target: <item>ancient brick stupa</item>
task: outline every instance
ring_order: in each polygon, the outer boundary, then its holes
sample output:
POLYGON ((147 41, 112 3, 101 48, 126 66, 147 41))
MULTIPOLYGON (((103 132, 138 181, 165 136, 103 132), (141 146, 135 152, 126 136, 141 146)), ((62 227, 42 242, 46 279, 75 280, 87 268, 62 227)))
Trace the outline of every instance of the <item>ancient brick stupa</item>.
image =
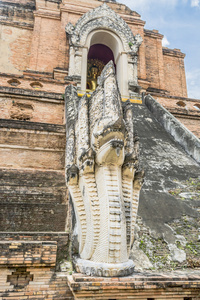
POLYGON ((199 209, 200 143, 198 138, 200 131, 200 100, 187 98, 184 64, 184 55, 180 50, 161 47, 163 35, 156 30, 148 30, 144 28, 145 23, 138 13, 115 1, 87 0, 27 0, 2 0, 0 6, 1 47, 0 64, 0 142, 0 199, 0 299, 168 299, 199 299, 200 282, 199 269, 199 209))

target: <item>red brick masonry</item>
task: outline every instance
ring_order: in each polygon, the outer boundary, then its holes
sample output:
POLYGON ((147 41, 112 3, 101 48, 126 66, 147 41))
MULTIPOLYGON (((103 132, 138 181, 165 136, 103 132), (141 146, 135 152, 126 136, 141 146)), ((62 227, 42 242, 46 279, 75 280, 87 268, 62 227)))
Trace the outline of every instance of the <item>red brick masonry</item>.
POLYGON ((84 276, 81 274, 75 274, 71 276, 68 276, 68 283, 74 295, 75 299, 110 299, 114 300, 123 299, 160 299, 189 299, 200 299, 200 273, 192 272, 186 274, 175 272, 177 273, 163 274, 142 274, 136 273, 129 277, 117 278, 98 278, 88 276, 84 276))

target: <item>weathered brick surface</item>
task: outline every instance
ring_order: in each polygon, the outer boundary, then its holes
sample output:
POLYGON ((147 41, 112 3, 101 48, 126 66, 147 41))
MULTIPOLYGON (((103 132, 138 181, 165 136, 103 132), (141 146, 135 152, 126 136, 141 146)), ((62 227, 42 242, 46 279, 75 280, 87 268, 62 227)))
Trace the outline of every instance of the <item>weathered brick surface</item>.
POLYGON ((65 185, 65 180, 63 172, 28 170, 13 170, 1 169, 0 174, 1 179, 0 192, 1 203, 0 206, 0 231, 62 231, 65 230, 68 207, 67 192, 65 185))
POLYGON ((3 167, 20 168, 43 169, 59 170, 63 170, 64 162, 65 157, 63 152, 57 151, 52 152, 43 150, 42 151, 38 150, 31 149, 15 148, 16 147, 9 148, 6 146, 2 146, 0 149, 0 158, 1 156, 0 162, 0 166, 3 167))
POLYGON ((173 274, 173 276, 166 274, 138 274, 136 273, 129 277, 117 278, 99 278, 83 276, 82 274, 75 274, 71 276, 68 276, 70 286, 75 296, 75 299, 123 299, 139 299, 143 300, 150 299, 175 299, 179 300, 186 299, 186 297, 199 297, 200 280, 199 273, 188 275, 188 276, 181 274, 173 274))
MULTIPOLYGON (((56 125, 36 123, 30 122, 26 122, 26 127, 22 121, 8 120, 5 119, 0 122, 1 131, 0 136, 0 150, 1 154, 0 159, 0 167, 23 168, 30 168, 45 169, 62 170, 64 167, 65 143, 65 132, 64 127, 56 125), (20 129, 20 123, 22 127, 20 129)), ((24 110, 22 114, 25 114, 24 110)), ((26 111, 28 109, 25 107, 26 111)))
POLYGON ((30 49, 32 37, 32 30, 24 28, 19 28, 10 26, 6 26, 0 23, 1 42, 1 46, 0 67, 0 72, 3 72, 17 74, 22 74, 23 70, 27 69, 29 66, 30 53, 30 49))
POLYGON ((165 78, 165 88, 169 91, 171 95, 185 97, 187 97, 187 92, 186 81, 184 63, 184 57, 186 56, 177 49, 172 50, 164 48, 163 51, 164 66, 165 78))
POLYGON ((162 53, 161 43, 162 39, 162 35, 157 32, 153 31, 146 30, 145 33, 144 39, 146 48, 145 47, 146 59, 146 68, 147 78, 150 83, 150 86, 152 86, 156 88, 161 89, 163 88, 163 74, 162 74, 162 78, 160 78, 160 73, 162 69, 162 73, 163 73, 163 68, 162 61, 160 58, 160 52, 162 53), (159 52, 159 57, 158 55, 159 52))
POLYGON ((67 251, 68 235, 64 232, 22 232, 18 233, 14 232, 0 232, 1 239, 0 246, 0 299, 51 299, 63 299, 68 300, 73 298, 67 283, 67 278, 65 273, 55 273, 56 258, 58 265, 61 259, 66 259, 68 254, 67 251))
POLYGON ((27 126, 26 130, 21 128, 13 128, 15 124, 14 125, 15 121, 11 122, 3 122, 8 124, 11 126, 4 128, 2 122, 0 122, 1 131, 0 134, 0 144, 11 145, 16 145, 31 148, 39 148, 64 151, 65 149, 65 132, 63 127, 63 132, 58 133, 56 132, 46 131, 44 130, 35 132, 34 128, 37 123, 35 123, 27 124, 27 126))
MULTIPOLYGON (((40 13, 35 14, 35 24, 31 50, 30 69, 33 70, 39 70, 45 72, 52 72, 52 69, 58 67, 58 63, 59 43, 60 45, 59 37, 59 33, 61 29, 60 26, 60 20, 59 11, 55 13, 48 12, 47 15, 50 15, 51 19, 43 17, 45 15, 45 11, 41 16, 40 13)), ((66 44, 66 35, 64 40, 61 42, 66 44)))
POLYGON ((3 231, 5 232, 0 232, 0 235, 1 241, 6 241, 10 242, 15 241, 25 241, 30 243, 34 241, 38 241, 55 242, 57 243, 57 252, 56 263, 58 269, 59 267, 59 263, 64 259, 68 259, 69 254, 68 250, 69 244, 69 233, 65 232, 52 232, 31 232, 33 231, 27 232, 7 232, 3 231))
POLYGON ((58 79, 53 79, 55 75, 54 75, 53 71, 52 73, 40 72, 24 72, 24 75, 14 75, 10 74, 0 73, 0 86, 5 87, 23 89, 29 90, 30 94, 32 91, 33 93, 39 91, 53 93, 57 93, 64 94, 65 88, 68 83, 64 83, 64 78, 67 74, 67 71, 63 70, 58 70, 57 68, 58 79), (13 79, 16 80, 17 78, 17 83, 13 83, 13 79), (64 75, 60 73, 65 72, 64 75))
POLYGON ((175 115, 178 120, 195 135, 200 139, 200 118, 193 118, 189 116, 190 117, 185 116, 175 115))
MULTIPOLYGON (((78 0, 75 6, 73 1, 65 2, 62 7, 59 2, 54 1, 41 2, 34 13, 34 26, 33 31, 27 30, 19 21, 18 28, 13 29, 13 20, 5 15, 8 24, 5 30, 6 37, 5 52, 3 56, 5 62, 10 61, 10 72, 17 74, 27 69, 43 72, 49 72, 53 74, 53 68, 60 68, 67 71, 69 63, 69 46, 65 31, 65 27, 68 22, 75 24, 80 17, 89 10, 103 4, 98 1, 83 2, 78 0), (12 33, 12 30, 17 31, 12 33)), ((150 86, 162 89, 167 88, 169 92, 178 96, 187 96, 186 88, 183 58, 185 56, 176 50, 162 49, 161 39, 164 37, 155 30, 144 30, 144 21, 140 20, 140 15, 130 10, 125 6, 117 3, 108 3, 109 6, 121 15, 130 27, 134 34, 138 33, 143 37, 144 41, 139 50, 138 71, 139 78, 146 89, 146 78, 149 82, 150 86)), ((0 71, 8 73, 8 69, 2 60, 0 71)), ((30 19, 33 18, 33 10, 31 7, 30 11, 31 17, 28 14, 25 21, 31 23, 30 19)), ((23 13, 20 13, 18 21, 25 17, 23 13)), ((13 5, 11 2, 9 10, 13 10, 13 5)), ((28 6, 33 5, 29 2, 28 6)), ((53 87, 48 86, 49 90, 53 87)))
POLYGON ((22 23, 24 24, 24 23, 33 25, 33 20, 34 20, 33 16, 33 12, 35 9, 35 1, 31 0, 24 1, 20 0, 10 1, 12 0, 9 0, 5 1, 1 1, 0 8, 0 13, 3 18, 1 19, 8 21, 12 24, 19 25, 22 23), (17 22, 17 24, 14 23, 17 22))
POLYGON ((200 104, 200 100, 194 99, 190 99, 182 97, 177 97, 173 96, 163 95, 162 96, 157 93, 152 93, 152 94, 157 101, 171 113, 187 128, 199 138, 200 138, 200 108, 199 110, 200 104))
POLYGON ((23 299, 27 300, 34 299, 39 300, 52 299, 57 299, 70 300, 74 299, 68 285, 67 275, 62 273, 58 273, 54 272, 51 268, 45 267, 39 267, 37 268, 30 267, 26 268, 20 268, 6 269, 0 268, 0 299, 7 300, 19 300, 23 299))
POLYGON ((19 266, 23 267, 32 266, 38 267, 39 266, 55 266, 56 262, 57 244, 56 242, 30 241, 0 241, 0 254, 1 252, 0 261, 0 267, 5 266, 14 267, 19 266))
POLYGON ((34 122, 38 122, 54 124, 63 124, 64 120, 64 100, 61 94, 51 94, 43 92, 32 92, 28 90, 24 90, 11 88, 0 88, 0 100, 1 118, 6 119, 26 120, 34 122))

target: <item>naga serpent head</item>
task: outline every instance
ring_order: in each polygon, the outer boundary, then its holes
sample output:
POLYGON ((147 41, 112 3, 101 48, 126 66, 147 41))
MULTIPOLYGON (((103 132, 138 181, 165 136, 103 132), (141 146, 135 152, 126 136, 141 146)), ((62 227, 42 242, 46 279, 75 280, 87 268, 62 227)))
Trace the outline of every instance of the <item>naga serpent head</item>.
POLYGON ((123 107, 115 74, 115 70, 112 60, 104 68, 98 80, 98 86, 89 99, 86 94, 80 99, 77 95, 76 88, 72 86, 66 88, 66 129, 67 135, 66 158, 66 181, 73 201, 78 230, 79 252, 79 257, 75 259, 76 271, 95 276, 123 276, 131 274, 134 269, 134 264, 129 258, 130 249, 134 238, 134 228, 136 220, 139 195, 142 183, 143 174, 138 172, 138 141, 134 134, 132 105, 128 101, 123 107))

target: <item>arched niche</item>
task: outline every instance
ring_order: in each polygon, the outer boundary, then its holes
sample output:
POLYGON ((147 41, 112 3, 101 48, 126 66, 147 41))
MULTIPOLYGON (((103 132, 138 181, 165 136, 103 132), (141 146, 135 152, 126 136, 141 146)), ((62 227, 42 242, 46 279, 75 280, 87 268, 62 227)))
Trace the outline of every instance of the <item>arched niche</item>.
POLYGON ((95 30, 91 32, 88 36, 85 47, 83 51, 82 60, 82 64, 81 85, 81 89, 84 90, 86 86, 87 75, 87 62, 88 54, 90 47, 96 44, 102 44, 108 47, 112 52, 114 56, 114 62, 116 66, 116 71, 118 82, 119 88, 123 96, 124 95, 128 95, 128 65, 127 56, 124 52, 124 48, 122 42, 119 37, 115 34, 113 32, 101 29, 102 30, 95 30))
POLYGON ((115 61, 113 53, 111 49, 107 46, 103 44, 94 44, 89 48, 88 55, 88 60, 93 59, 98 59, 104 63, 104 65, 108 63, 111 59, 112 60, 115 66, 115 61))
POLYGON ((124 20, 118 15, 108 6, 104 2, 104 4, 86 13, 80 18, 75 26, 70 23, 67 24, 66 28, 66 32, 68 36, 70 45, 69 66, 69 76, 76 80, 78 88, 84 91, 86 90, 87 72, 87 58, 90 47, 95 44, 102 44, 108 47, 112 50, 115 60, 118 83, 122 96, 129 96, 136 91, 138 87, 137 74, 137 59, 138 49, 143 39, 138 35, 134 36, 132 32, 124 20))
POLYGON ((92 45, 91 45, 88 52, 87 63, 87 91, 94 91, 96 88, 98 84, 97 85, 98 78, 101 74, 103 69, 108 62, 113 61, 114 66, 116 71, 116 67, 114 55, 111 49, 107 46, 103 44, 94 44, 92 45))

